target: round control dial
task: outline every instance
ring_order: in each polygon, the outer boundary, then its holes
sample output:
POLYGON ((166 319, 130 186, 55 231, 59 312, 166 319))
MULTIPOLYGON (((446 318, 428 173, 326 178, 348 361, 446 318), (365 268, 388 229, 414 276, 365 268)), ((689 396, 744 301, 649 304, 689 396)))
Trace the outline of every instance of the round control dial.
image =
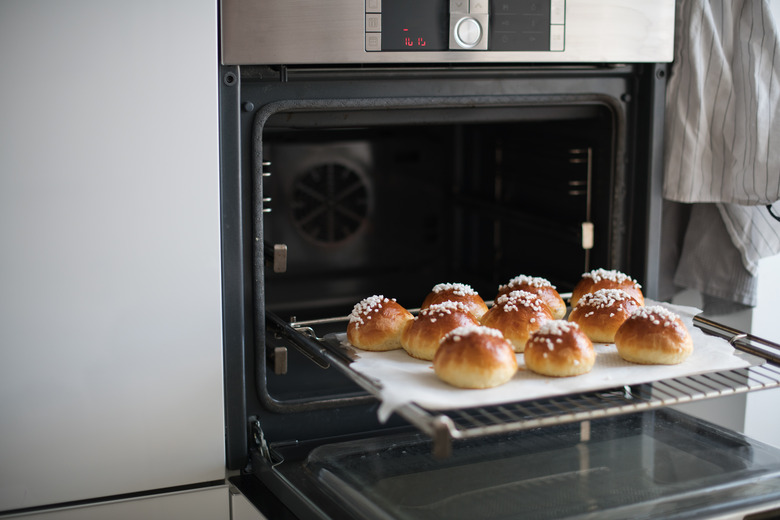
POLYGON ((471 48, 477 45, 480 41, 482 37, 482 27, 478 21, 471 17, 464 17, 457 22, 454 29, 454 35, 458 45, 464 48, 471 48))

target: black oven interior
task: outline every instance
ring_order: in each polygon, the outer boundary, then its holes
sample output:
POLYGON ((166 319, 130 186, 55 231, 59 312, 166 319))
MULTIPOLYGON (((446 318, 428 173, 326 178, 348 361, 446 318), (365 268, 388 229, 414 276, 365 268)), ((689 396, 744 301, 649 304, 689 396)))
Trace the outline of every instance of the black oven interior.
MULTIPOLYGON (((383 114, 372 113, 371 126, 313 128, 320 113, 276 114, 268 120, 263 138, 263 156, 273 174, 263 182, 263 192, 272 211, 264 215, 264 240, 288 246, 287 272, 266 275, 266 308, 281 315, 344 315, 358 300, 376 293, 394 297, 410 308, 419 307, 426 293, 438 282, 468 283, 490 300, 499 286, 518 274, 529 273, 546 277, 566 292, 589 265, 607 265, 609 249, 613 159, 614 116, 608 106, 595 104, 586 106, 549 107, 542 113, 526 114, 523 107, 498 107, 491 109, 452 109, 457 113, 420 124, 420 110, 410 110, 384 125, 383 114), (592 222, 598 249, 582 249, 582 224, 592 222)), ((350 121, 350 113, 328 115, 350 121)))

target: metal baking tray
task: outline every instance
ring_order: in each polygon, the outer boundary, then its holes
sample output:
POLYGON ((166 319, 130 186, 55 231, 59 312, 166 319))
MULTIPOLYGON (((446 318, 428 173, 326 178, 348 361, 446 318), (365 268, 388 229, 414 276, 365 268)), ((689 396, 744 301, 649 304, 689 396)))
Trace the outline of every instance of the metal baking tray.
MULTIPOLYGON (((540 427, 585 421, 650 410, 701 400, 771 388, 780 387, 780 345, 696 315, 694 324, 707 334, 719 336, 749 359, 750 367, 659 380, 633 386, 618 386, 603 390, 493 405, 445 410, 430 410, 413 403, 404 404, 393 410, 432 439, 432 449, 434 457, 445 458, 451 456, 453 441, 507 433, 540 427)), ((268 312, 267 325, 275 332, 285 337, 306 354, 336 368, 377 399, 382 400, 382 385, 349 367, 353 360, 349 351, 337 348, 316 334, 315 327, 347 322, 347 316, 300 322, 288 322, 268 312)))

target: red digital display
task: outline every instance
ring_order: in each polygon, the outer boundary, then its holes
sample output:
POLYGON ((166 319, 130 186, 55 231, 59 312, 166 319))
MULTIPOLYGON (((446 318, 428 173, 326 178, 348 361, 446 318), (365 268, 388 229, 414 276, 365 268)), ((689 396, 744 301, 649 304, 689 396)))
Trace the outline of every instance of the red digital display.
POLYGON ((403 51, 435 51, 448 49, 449 43, 448 33, 449 13, 449 4, 444 0, 396 0, 392 2, 383 2, 382 11, 382 50, 403 51))
POLYGON ((410 48, 424 48, 428 45, 426 39, 422 36, 415 36, 409 33, 409 29, 405 28, 402 30, 405 34, 403 43, 405 47, 410 48))

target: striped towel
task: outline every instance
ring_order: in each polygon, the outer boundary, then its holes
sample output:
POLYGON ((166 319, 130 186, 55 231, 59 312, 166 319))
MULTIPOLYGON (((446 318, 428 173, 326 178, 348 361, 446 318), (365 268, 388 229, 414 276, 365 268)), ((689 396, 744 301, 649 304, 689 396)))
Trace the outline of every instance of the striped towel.
MULTIPOLYGON (((675 59, 667 91, 664 197, 669 200, 688 203, 715 203, 733 245, 739 251, 745 270, 755 277, 759 259, 780 253, 780 223, 771 217, 766 207, 780 200, 780 51, 776 21, 767 0, 678 0, 675 59)), ((754 299, 741 298, 744 303, 755 304, 754 299)), ((699 249, 708 247, 700 242, 699 249)), ((778 203, 774 213, 780 213, 778 203)))

